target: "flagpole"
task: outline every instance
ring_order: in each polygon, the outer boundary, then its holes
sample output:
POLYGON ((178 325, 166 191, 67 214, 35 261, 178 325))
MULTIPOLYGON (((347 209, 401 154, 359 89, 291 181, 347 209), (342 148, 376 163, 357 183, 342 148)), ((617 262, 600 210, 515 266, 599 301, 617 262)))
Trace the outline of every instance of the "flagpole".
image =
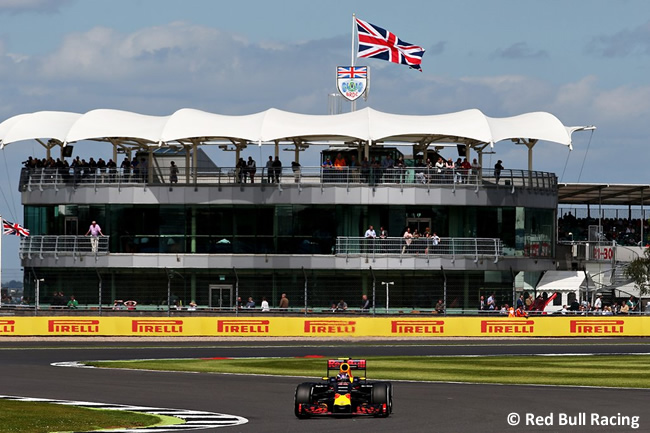
MULTIPOLYGON (((352 23, 351 44, 351 67, 355 67, 355 57, 354 53, 355 49, 355 36, 356 20, 355 13, 353 13, 352 18, 352 23)), ((351 112, 354 112, 356 109, 356 99, 355 101, 351 101, 351 112)))
POLYGON ((351 43, 351 66, 355 66, 355 58, 354 54, 355 42, 354 40, 355 32, 356 17, 354 13, 353 13, 352 18, 352 22, 351 43))

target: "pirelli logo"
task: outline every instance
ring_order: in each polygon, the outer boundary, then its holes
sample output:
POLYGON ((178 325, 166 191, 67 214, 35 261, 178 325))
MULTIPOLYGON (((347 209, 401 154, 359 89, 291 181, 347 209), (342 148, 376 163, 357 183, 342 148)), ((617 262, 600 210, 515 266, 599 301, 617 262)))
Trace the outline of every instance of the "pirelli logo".
POLYGON ((226 320, 217 320, 217 332, 221 333, 237 335, 246 334, 268 334, 270 331, 270 320, 256 319, 226 319, 226 320))
POLYGON ((619 334, 624 333, 624 320, 585 320, 576 319, 570 321, 570 334, 577 334, 600 335, 619 334))
POLYGON ((419 335, 440 334, 444 334, 444 320, 391 320, 391 334, 406 334, 419 335))
POLYGON ((485 334, 513 335, 532 334, 534 331, 534 320, 500 319, 493 320, 482 320, 480 333, 485 334))
POLYGON ((65 334, 98 334, 100 329, 99 320, 89 319, 52 319, 48 321, 48 333, 65 334))
POLYGON ((329 335, 352 334, 356 332, 356 321, 348 320, 305 320, 304 325, 304 332, 308 334, 329 335))
POLYGON ((132 320, 132 332, 140 334, 149 334, 153 333, 160 334, 179 334, 183 332, 183 320, 161 319, 156 320, 132 320))
POLYGON ((14 333, 15 331, 15 320, 0 319, 0 334, 9 333, 14 333))

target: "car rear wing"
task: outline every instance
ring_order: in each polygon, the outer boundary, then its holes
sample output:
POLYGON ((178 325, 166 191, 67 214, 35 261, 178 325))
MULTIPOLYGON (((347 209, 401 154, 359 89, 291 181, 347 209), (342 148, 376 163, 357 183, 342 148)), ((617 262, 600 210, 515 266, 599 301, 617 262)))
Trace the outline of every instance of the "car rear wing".
POLYGON ((366 366, 366 360, 360 359, 353 359, 342 358, 338 359, 332 359, 328 360, 327 369, 328 377, 332 371, 341 372, 350 372, 350 373, 354 370, 363 372, 362 376, 365 376, 366 366))

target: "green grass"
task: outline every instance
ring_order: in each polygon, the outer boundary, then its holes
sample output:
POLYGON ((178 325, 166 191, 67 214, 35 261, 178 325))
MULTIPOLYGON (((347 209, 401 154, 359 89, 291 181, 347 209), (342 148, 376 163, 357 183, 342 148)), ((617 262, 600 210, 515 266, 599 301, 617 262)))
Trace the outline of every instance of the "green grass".
MULTIPOLYGON (((639 373, 650 369, 650 355, 597 355, 593 356, 499 356, 477 357, 368 357, 368 379, 487 383, 563 385, 584 386, 650 388, 650 377, 639 373), (607 371, 607 377, 603 378, 602 371, 607 371)), ((242 358, 234 359, 142 360, 138 361, 89 362, 85 364, 101 367, 218 373, 258 374, 319 377, 325 374, 325 358, 242 358)))
POLYGON ((142 427, 154 425, 161 422, 161 417, 154 415, 122 411, 99 410, 39 402, 28 402, 0 399, 0 433, 44 433, 55 432, 84 431, 100 429, 128 427, 142 427))

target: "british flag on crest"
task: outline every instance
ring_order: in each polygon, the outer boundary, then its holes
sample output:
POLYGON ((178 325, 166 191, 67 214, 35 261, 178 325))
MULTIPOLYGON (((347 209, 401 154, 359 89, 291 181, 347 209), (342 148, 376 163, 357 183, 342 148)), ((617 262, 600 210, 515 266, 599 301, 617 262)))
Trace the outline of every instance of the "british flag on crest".
POLYGON ((359 98, 366 92, 368 85, 368 66, 337 66, 337 87, 340 93, 348 100, 353 101, 359 98))

